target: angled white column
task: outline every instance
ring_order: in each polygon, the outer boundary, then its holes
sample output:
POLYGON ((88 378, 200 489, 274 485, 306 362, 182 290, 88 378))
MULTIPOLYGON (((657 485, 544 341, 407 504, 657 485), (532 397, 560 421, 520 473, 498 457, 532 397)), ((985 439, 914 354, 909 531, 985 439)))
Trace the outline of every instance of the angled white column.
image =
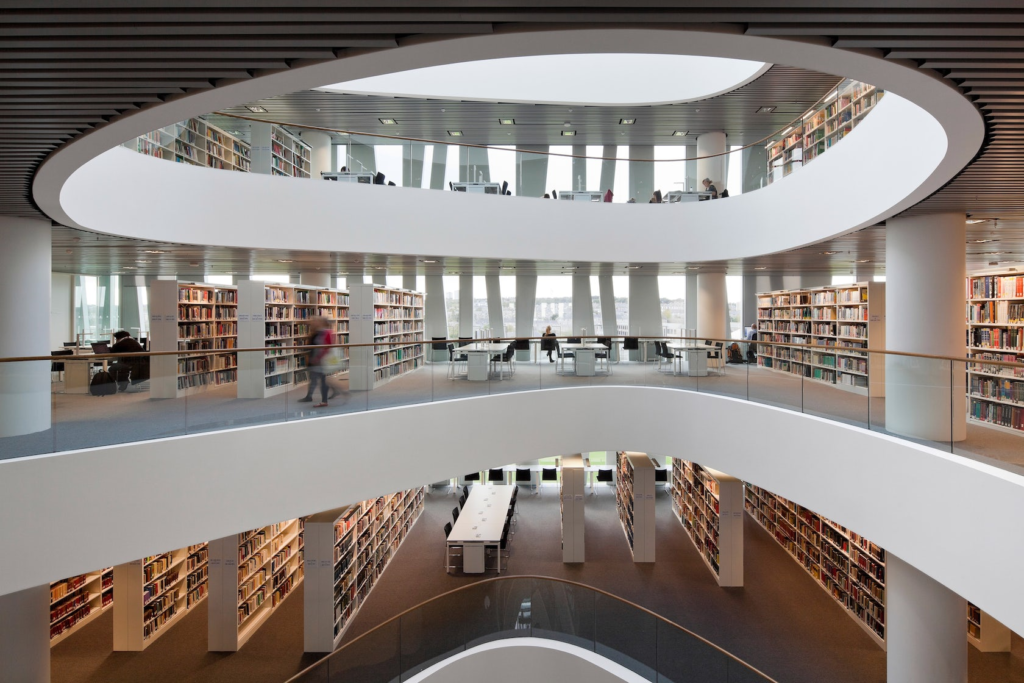
POLYGON ((404 289, 416 291, 417 289, 417 277, 416 273, 404 273, 402 276, 402 288, 404 289))
MULTIPOLYGON (((662 335, 662 321, 658 277, 646 275, 642 276, 630 274, 629 279, 629 307, 628 311, 629 321, 629 332, 630 336, 657 337, 662 335)), ((641 354, 636 351, 630 351, 630 360, 640 360, 641 354)))
POLYGON ((418 188, 422 186, 426 145, 422 143, 415 143, 405 142, 403 145, 403 172, 402 185, 405 187, 414 187, 418 188))
POLYGON ((49 637, 50 593, 48 583, 0 596, 0 683, 50 683, 50 641, 49 637))
POLYGON ((300 272, 299 277, 299 284, 330 288, 332 283, 332 276, 330 272, 326 271, 309 271, 307 272, 300 272))
POLYGON ((572 152, 573 156, 572 161, 572 190, 588 190, 587 177, 586 159, 577 157, 585 157, 586 153, 586 145, 572 145, 572 152))
MULTIPOLYGON (((0 327, 0 357, 49 356, 49 336, 51 296, 51 227, 48 221, 1 217, 0 223, 0 289, 7 294, 0 299, 0 313, 8 322, 0 327)), ((0 437, 28 434, 48 430, 51 425, 50 364, 47 360, 0 364, 0 437)))
POLYGON ((595 332, 595 323, 590 275, 573 275, 572 280, 573 331, 573 335, 580 335, 585 328, 587 336, 593 336, 595 332))
POLYGON ((459 308, 459 337, 473 337, 473 276, 470 274, 463 274, 459 276, 460 283, 459 308))
POLYGON ((501 296, 499 275, 485 275, 485 282, 487 298, 488 318, 491 336, 495 337, 504 336, 504 326, 503 315, 501 307, 501 296))
MULTIPOLYGON (((966 218, 962 212, 888 219, 886 231, 886 349, 895 351, 964 358, 965 328, 964 301, 966 218)), ((901 435, 940 442, 959 441, 966 438, 965 363, 919 358, 887 356, 885 360, 886 430, 901 435)))
POLYGON ((697 273, 685 275, 685 327, 689 330, 696 330, 698 325, 698 286, 697 273))
POLYGON ((654 184, 654 163, 646 160, 653 159, 654 155, 654 148, 650 145, 629 145, 629 198, 634 198, 637 203, 648 203, 655 189, 654 184))
POLYGON ((526 145, 517 154, 516 196, 541 197, 551 188, 545 189, 548 164, 548 156, 544 154, 530 154, 528 150, 539 152, 546 152, 550 149, 548 145, 526 145))
POLYGON ((724 132, 708 132, 698 136, 696 153, 698 157, 696 169, 697 173, 696 189, 699 191, 703 190, 702 179, 711 178, 719 193, 726 189, 725 156, 716 156, 709 158, 700 158, 708 155, 721 154, 726 151, 726 136, 724 132))
POLYGON ((310 162, 311 170, 310 177, 315 180, 321 180, 321 172, 332 172, 332 153, 333 147, 331 138, 329 134, 305 129, 302 133, 302 141, 310 145, 311 149, 310 156, 310 162))
POLYGON ((448 146, 444 145, 433 145, 429 187, 433 190, 439 190, 448 189, 445 185, 445 177, 447 161, 448 146))
MULTIPOLYGON (((610 189, 614 191, 614 183, 616 163, 615 158, 618 148, 614 145, 604 145, 602 149, 602 158, 599 189, 603 193, 610 189)), ((625 201, 628 197, 624 198, 620 198, 619 201, 625 201)))
POLYGON ((968 657, 966 634, 966 600, 893 554, 887 552, 886 561, 887 680, 903 683, 967 683, 968 657))
POLYGON ((725 273, 703 272, 697 275, 698 285, 697 332, 698 337, 723 339, 728 337, 727 302, 726 278, 725 273))
MULTIPOLYGON (((427 274, 425 278, 426 295, 425 300, 425 339, 429 342, 433 337, 448 338, 448 327, 446 315, 443 281, 443 276, 439 274, 427 274)), ((433 362, 441 362, 448 359, 447 351, 433 351, 429 354, 433 362)))
MULTIPOLYGON (((537 275, 518 274, 515 279, 516 314, 515 333, 516 337, 526 337, 535 336, 539 333, 533 329, 536 301, 537 275)), ((517 350, 516 354, 517 360, 529 360, 531 352, 524 350, 517 350)))

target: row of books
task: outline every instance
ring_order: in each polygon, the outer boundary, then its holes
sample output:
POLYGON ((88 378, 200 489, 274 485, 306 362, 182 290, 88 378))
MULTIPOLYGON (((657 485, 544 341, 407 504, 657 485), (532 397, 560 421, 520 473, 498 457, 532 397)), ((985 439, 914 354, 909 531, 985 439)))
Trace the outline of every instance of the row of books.
POLYGON ((1024 351, 1024 328, 972 328, 968 330, 968 346, 981 348, 1000 349, 1006 349, 1024 351))
POLYGON ((967 318, 970 323, 1004 324, 1024 324, 1024 302, 996 301, 988 301, 984 302, 967 303, 967 318))
POLYGON ((178 377, 177 384, 179 390, 209 386, 217 386, 230 383, 237 382, 238 377, 235 369, 221 371, 195 374, 178 377))
POLYGON ((1024 298, 1024 275, 1000 275, 998 276, 984 276, 970 277, 967 280, 966 295, 967 299, 990 298, 1024 298))
POLYGON ((1003 404, 986 402, 975 398, 971 398, 969 415, 976 420, 1014 429, 1024 430, 1024 408, 1003 404))

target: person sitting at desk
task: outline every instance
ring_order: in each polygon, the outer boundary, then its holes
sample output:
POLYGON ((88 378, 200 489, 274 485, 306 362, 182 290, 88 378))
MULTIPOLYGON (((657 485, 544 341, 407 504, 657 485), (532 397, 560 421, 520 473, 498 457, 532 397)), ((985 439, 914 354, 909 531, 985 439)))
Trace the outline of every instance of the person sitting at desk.
MULTIPOLYGON (((139 382, 149 379, 149 358, 144 356, 139 358, 117 358, 109 367, 109 371, 117 384, 120 391, 125 391, 128 387, 129 381, 139 382)), ((109 351, 113 354, 143 353, 146 351, 139 342, 130 336, 126 330, 120 330, 113 335, 115 342, 109 351)))
POLYGON ((712 199, 719 199, 717 188, 713 184, 710 178, 705 178, 702 182, 705 192, 710 192, 712 195, 712 199))
POLYGON ((549 362, 554 363, 555 361, 551 354, 557 351, 558 347, 558 343, 550 325, 548 325, 542 336, 540 352, 547 351, 549 362))
POLYGON ((348 171, 347 167, 346 166, 342 166, 340 170, 341 173, 347 173, 348 171))

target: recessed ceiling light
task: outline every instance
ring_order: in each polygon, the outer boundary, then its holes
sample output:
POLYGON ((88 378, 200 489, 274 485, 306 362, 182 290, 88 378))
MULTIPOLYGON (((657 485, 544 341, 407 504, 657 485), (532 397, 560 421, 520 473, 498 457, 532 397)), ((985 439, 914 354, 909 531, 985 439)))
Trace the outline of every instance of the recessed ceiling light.
POLYGON ((459 137, 463 135, 462 131, 456 131, 447 131, 448 135, 454 137, 459 137))
POLYGON ((199 266, 199 262, 193 261, 188 263, 190 264, 189 265, 193 267, 199 266))
POLYGON ((698 270, 702 267, 700 266, 688 266, 687 269, 690 270, 698 270))
POLYGON ((990 252, 981 252, 980 255, 1002 255, 1008 253, 1004 251, 992 251, 990 252))
POLYGON ((377 270, 383 270, 386 268, 382 266, 374 266, 373 268, 377 270))
POLYGON ((337 277, 338 276, 348 275, 348 272, 341 272, 337 273, 337 277))
POLYGON ((561 131, 561 136, 574 136, 576 135, 576 131, 574 130, 565 130, 561 131))
POLYGON ((152 261, 146 260, 136 260, 135 262, 138 264, 147 264, 151 262, 152 261))
POLYGON ((684 131, 676 130, 677 131, 673 131, 672 136, 681 137, 687 135, 688 131, 684 131))
POLYGON ((980 223, 986 222, 990 219, 969 219, 965 221, 969 225, 979 224, 980 223))
POLYGON ((859 263, 869 263, 872 261, 868 259, 860 259, 862 260, 857 260, 854 262, 859 263))
POLYGON ((245 108, 254 113, 268 113, 268 110, 262 106, 258 105, 245 105, 245 108))
POLYGON ((628 269, 641 269, 642 267, 643 266, 635 265, 625 267, 628 269))
POLYGON ((767 270, 767 267, 765 266, 757 266, 752 269, 756 270, 767 270))
POLYGON ((754 113, 768 114, 772 113, 776 110, 776 106, 760 106, 754 113))
POLYGON ((380 123, 384 125, 396 125, 397 123, 398 122, 394 119, 390 118, 379 118, 380 123))
POLYGON ((420 261, 423 263, 434 264, 438 262, 437 260, 431 259, 421 259, 420 261))
POLYGON ((500 266, 500 269, 505 270, 514 270, 517 268, 514 266, 500 266))
POLYGON ((286 259, 278 259, 277 261, 280 263, 292 263, 293 261, 294 260, 286 259))
POLYGON ((138 268, 134 266, 133 266, 123 266, 123 269, 128 269, 133 270, 138 268))
POLYGON ((821 252, 818 252, 822 255, 833 255, 839 253, 836 251, 825 251, 821 252))
POLYGON ((70 249, 66 249, 65 252, 67 254, 72 254, 73 252, 74 251, 70 249))
POLYGON ((622 118, 619 122, 620 125, 634 125, 637 119, 633 118, 622 118))
POLYGON ((1000 241, 996 239, 974 239, 966 241, 969 244, 981 244, 995 242, 1000 241))
POLYGON ((143 254, 144 253, 151 254, 161 254, 168 253, 164 250, 144 250, 143 254))
POLYGON ((499 118, 499 124, 502 125, 515 125, 515 120, 512 118, 499 118))

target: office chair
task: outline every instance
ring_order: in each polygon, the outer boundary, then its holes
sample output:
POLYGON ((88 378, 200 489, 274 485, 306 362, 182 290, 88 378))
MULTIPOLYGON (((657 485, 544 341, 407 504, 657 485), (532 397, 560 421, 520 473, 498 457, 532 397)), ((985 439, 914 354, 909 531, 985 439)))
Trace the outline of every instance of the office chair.
POLYGON ((449 181, 449 187, 450 191, 454 191, 453 185, 452 181, 449 181))
POLYGON ((545 482, 553 482, 557 483, 558 479, 557 467, 544 467, 541 471, 541 483, 537 493, 541 492, 540 486, 541 488, 545 482))
POLYGON ((605 370, 610 373, 610 359, 613 340, 609 337, 597 337, 597 343, 604 345, 607 349, 607 351, 595 353, 595 359, 605 361, 605 370))
POLYGON ((392 181, 388 181, 387 184, 389 186, 397 186, 395 185, 397 184, 392 181))
POLYGON ((466 484, 463 488, 463 492, 464 496, 468 498, 468 496, 470 492, 470 487, 466 484))
POLYGON ((533 475, 532 471, 528 468, 517 468, 516 470, 515 481, 517 485, 517 488, 514 494, 516 497, 518 490, 518 483, 525 483, 530 484, 533 495, 537 495, 536 487, 534 486, 533 475))
POLYGON ((460 508, 458 507, 454 507, 452 512, 454 520, 457 523, 460 512, 460 508))
MULTIPOLYGON (((614 482, 614 477, 612 468, 601 468, 597 470, 597 475, 596 479, 598 483, 603 483, 610 484, 614 482)), ((591 495, 596 494, 596 488, 592 487, 591 495)))
POLYGON ((713 367, 719 375, 724 374, 725 369, 724 356, 724 342, 713 342, 710 340, 705 340, 705 346, 714 348, 707 351, 708 365, 709 369, 713 367))
POLYGON ((474 472, 464 476, 464 481, 475 482, 480 482, 480 472, 474 472))
POLYGON ((503 468, 491 468, 488 472, 488 483, 498 483, 505 484, 505 472, 503 468))
POLYGON ((624 352, 633 351, 639 351, 639 341, 637 337, 632 337, 628 336, 623 338, 623 345, 622 347, 624 352))
POLYGON ((514 373, 515 367, 514 369, 515 344, 510 341, 504 353, 497 355, 492 358, 492 363, 497 363, 499 366, 499 379, 503 377, 504 367, 508 368, 510 378, 514 373))
POLYGON ((460 509, 465 508, 464 507, 467 497, 468 496, 464 495, 460 497, 458 501, 460 509))
POLYGON ((70 348, 77 347, 77 343, 76 341, 73 341, 69 342, 63 342, 63 347, 66 348, 70 348))
POLYGON ((502 184, 501 189, 499 194, 503 195, 507 195, 508 182, 503 180, 502 184))
POLYGON ((558 198, 557 191, 553 190, 552 191, 552 197, 553 199, 557 199, 558 198))
MULTIPOLYGON (((65 371, 65 362, 53 361, 51 363, 51 373, 58 373, 58 381, 62 379, 62 376, 65 371)), ((74 349, 70 348, 63 348, 65 349, 56 350, 51 352, 51 356, 70 356, 74 355, 74 349)))
POLYGON ((381 172, 377 172, 374 177, 373 184, 378 185, 385 185, 385 175, 381 172))
POLYGON ((515 351, 521 350, 530 351, 530 339, 517 339, 513 341, 515 351))
POLYGON ((669 362, 670 370, 674 373, 676 356, 668 348, 666 343, 656 341, 655 344, 656 355, 658 356, 658 370, 661 371, 663 363, 667 360, 669 362))
POLYGON ((448 350, 449 356, 448 379, 454 379, 458 373, 458 368, 460 364, 468 363, 468 355, 464 353, 456 353, 454 343, 449 343, 443 346, 448 350))
POLYGON ((655 484, 667 484, 669 479, 668 475, 669 471, 667 468, 656 468, 655 471, 655 484))

